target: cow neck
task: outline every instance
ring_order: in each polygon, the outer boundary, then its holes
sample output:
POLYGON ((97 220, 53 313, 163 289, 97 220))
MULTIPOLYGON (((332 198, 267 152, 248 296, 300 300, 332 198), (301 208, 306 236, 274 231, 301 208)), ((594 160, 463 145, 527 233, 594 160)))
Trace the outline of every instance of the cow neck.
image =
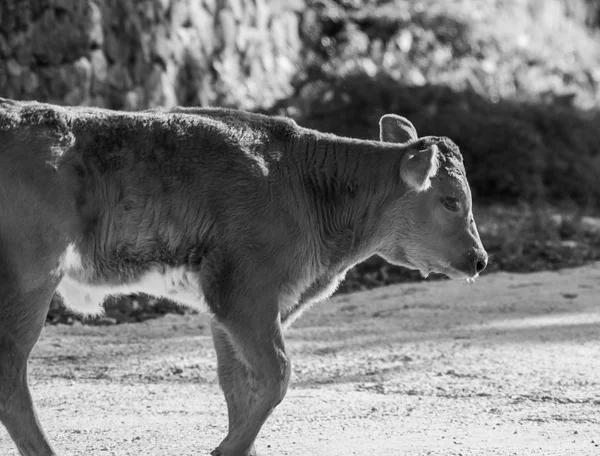
MULTIPOLYGON (((390 196, 398 191, 400 183, 400 160, 404 152, 404 147, 384 142, 360 140, 315 132, 310 132, 295 139, 294 152, 295 159, 303 162, 298 168, 302 175, 300 179, 310 207, 314 212, 322 241, 330 252, 343 252, 347 261, 356 261, 368 251, 372 243, 371 234, 376 231, 377 223, 390 196)), ((330 260, 337 263, 341 258, 330 260)))

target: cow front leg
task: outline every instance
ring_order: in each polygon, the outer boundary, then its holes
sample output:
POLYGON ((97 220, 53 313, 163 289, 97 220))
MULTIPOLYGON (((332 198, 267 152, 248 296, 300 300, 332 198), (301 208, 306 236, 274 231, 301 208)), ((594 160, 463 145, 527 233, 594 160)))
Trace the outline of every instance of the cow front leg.
POLYGON ((212 326, 214 344, 217 352, 219 381, 227 402, 229 422, 229 430, 227 436, 213 452, 211 456, 255 456, 254 441, 263 424, 272 411, 283 399, 287 390, 290 373, 290 363, 285 352, 278 311, 275 304, 267 316, 256 309, 253 315, 236 315, 235 319, 215 321, 212 326))

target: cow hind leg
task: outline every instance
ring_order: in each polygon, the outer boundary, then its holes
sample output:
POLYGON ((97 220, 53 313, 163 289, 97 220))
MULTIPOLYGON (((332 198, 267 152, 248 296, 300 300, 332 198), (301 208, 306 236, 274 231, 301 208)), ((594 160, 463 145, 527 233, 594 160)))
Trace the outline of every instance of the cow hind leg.
POLYGON ((278 313, 273 312, 270 318, 260 314, 241 316, 235 321, 220 321, 213 324, 213 339, 217 353, 219 381, 227 402, 229 421, 229 433, 217 448, 212 452, 212 456, 255 456, 254 441, 263 424, 273 410, 281 401, 286 393, 290 372, 290 364, 285 352, 278 313))
POLYGON ((0 281, 0 420, 6 428, 23 456, 50 456, 55 454, 45 435, 37 418, 27 381, 27 363, 30 352, 38 338, 44 323, 53 291, 53 286, 49 284, 32 291, 19 293, 9 290, 0 281))

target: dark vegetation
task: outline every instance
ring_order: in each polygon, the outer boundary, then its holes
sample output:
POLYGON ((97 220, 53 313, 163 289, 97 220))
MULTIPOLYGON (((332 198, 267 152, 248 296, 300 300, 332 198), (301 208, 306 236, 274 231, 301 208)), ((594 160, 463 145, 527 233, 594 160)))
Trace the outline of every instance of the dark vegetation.
MULTIPOLYGON (((600 228, 596 217, 600 208, 600 5, 593 0, 536 0, 495 2, 412 0, 312 0, 301 24, 305 66, 298 71, 294 94, 263 111, 291 116, 304 126, 353 137, 376 138, 378 119, 383 113, 394 112, 410 118, 421 135, 445 135, 451 137, 462 150, 477 207, 475 212, 483 241, 492 258, 486 272, 499 270, 525 272, 575 266, 600 259, 600 228)), ((346 292, 421 278, 416 272, 388 265, 376 256, 353 269, 338 292, 346 292)), ((108 303, 107 318, 95 320, 100 323, 143 320, 177 309, 168 302, 133 297, 108 303)), ((55 304, 48 317, 52 321, 74 321, 55 304)))

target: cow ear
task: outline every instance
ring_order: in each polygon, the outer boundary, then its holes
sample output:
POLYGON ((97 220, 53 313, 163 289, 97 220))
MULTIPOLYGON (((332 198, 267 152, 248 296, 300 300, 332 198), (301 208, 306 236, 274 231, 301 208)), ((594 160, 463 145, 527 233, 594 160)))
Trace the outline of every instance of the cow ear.
POLYGON ((386 114, 380 118, 380 138, 382 142, 403 143, 418 139, 418 136, 415 128, 411 122, 406 118, 393 114, 386 114))
POLYGON ((401 161, 401 177, 410 189, 419 192, 427 190, 431 185, 431 178, 437 174, 439 166, 438 153, 439 153, 437 145, 433 145, 424 150, 414 152, 408 150, 401 161))

